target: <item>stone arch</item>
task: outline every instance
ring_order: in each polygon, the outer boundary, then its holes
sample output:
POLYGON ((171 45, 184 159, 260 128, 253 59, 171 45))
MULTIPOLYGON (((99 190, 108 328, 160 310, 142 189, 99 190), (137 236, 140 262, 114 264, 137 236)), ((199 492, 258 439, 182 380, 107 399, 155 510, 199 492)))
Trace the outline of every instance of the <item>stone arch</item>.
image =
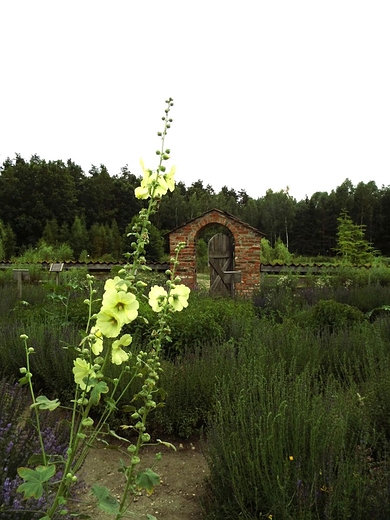
POLYGON ((236 295, 249 296, 260 286, 260 241, 264 235, 258 230, 226 212, 216 209, 212 209, 178 227, 169 233, 170 254, 171 258, 175 256, 175 249, 180 242, 184 242, 187 246, 180 252, 179 265, 176 272, 184 284, 192 289, 196 288, 196 239, 202 229, 211 224, 219 224, 228 229, 233 238, 235 246, 235 270, 241 273, 241 281, 236 284, 236 295))

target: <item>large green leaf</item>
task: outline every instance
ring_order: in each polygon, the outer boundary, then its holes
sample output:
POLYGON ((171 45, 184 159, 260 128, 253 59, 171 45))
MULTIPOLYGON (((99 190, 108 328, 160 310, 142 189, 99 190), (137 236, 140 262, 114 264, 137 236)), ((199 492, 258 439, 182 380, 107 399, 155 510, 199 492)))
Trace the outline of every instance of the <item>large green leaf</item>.
POLYGON ((48 481, 55 473, 56 469, 55 465, 48 466, 39 466, 34 470, 29 468, 21 467, 17 470, 18 474, 25 482, 20 485, 17 490, 19 492, 23 492, 25 499, 32 497, 37 499, 41 497, 43 493, 43 483, 48 481))
POLYGON ((90 399, 91 403, 95 406, 99 404, 102 392, 103 393, 108 393, 109 389, 107 385, 104 381, 100 381, 99 383, 94 386, 91 392, 91 396, 90 399))
POLYGON ((153 493, 154 487, 160 483, 160 479, 158 475, 152 470, 150 468, 138 473, 136 479, 136 484, 139 489, 145 489, 149 495, 153 493))
POLYGON ((114 514, 118 513, 119 509, 119 503, 110 493, 108 489, 104 486, 100 486, 96 484, 92 487, 92 494, 97 498, 98 502, 98 507, 107 513, 114 514))

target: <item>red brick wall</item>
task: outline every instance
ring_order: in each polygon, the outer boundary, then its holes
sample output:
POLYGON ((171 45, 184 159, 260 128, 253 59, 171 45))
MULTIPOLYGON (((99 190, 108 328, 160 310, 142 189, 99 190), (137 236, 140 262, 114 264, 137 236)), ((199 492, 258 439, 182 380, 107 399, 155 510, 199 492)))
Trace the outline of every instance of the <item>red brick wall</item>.
POLYGON ((237 295, 245 295, 250 296, 259 285, 260 281, 260 245, 261 235, 255 232, 252 228, 217 211, 211 211, 211 212, 189 222, 177 230, 171 232, 169 236, 170 244, 170 256, 175 257, 175 249, 179 242, 184 242, 187 246, 180 251, 179 260, 179 265, 176 270, 176 274, 180 277, 183 283, 193 289, 196 287, 196 240, 199 233, 204 227, 210 224, 219 224, 224 226, 229 229, 234 238, 235 246, 235 270, 241 272, 241 282, 235 284, 235 290, 237 295))

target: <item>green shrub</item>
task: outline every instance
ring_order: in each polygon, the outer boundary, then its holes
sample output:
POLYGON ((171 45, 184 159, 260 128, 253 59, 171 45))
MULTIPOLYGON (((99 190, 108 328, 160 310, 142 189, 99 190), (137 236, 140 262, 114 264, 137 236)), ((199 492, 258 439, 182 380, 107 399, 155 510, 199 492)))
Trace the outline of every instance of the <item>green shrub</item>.
POLYGON ((330 378, 325 386, 312 373, 310 368, 300 373, 288 372, 282 360, 275 366, 265 366, 261 349, 248 348, 246 353, 239 355, 235 369, 223 378, 219 385, 208 429, 208 458, 210 470, 209 495, 206 504, 209 518, 233 520, 240 518, 249 520, 275 518, 280 520, 326 518, 385 519, 390 505, 385 481, 390 475, 385 459, 377 460, 371 445, 367 444, 367 422, 362 413, 356 387, 346 388, 330 378), (380 469, 375 475, 373 468, 380 469))
POLYGON ((171 337, 172 341, 167 347, 168 356, 174 356, 183 352, 187 349, 194 349, 201 346, 205 343, 210 344, 219 344, 230 340, 240 343, 246 335, 246 329, 255 317, 254 311, 251 301, 234 300, 230 298, 212 298, 201 294, 191 293, 189 306, 181 312, 173 314, 171 323, 172 331, 171 337))
POLYGON ((204 342, 201 348, 193 349, 187 349, 176 361, 166 361, 162 364, 164 370, 161 377, 161 385, 166 393, 165 405, 157 410, 155 416, 155 427, 166 433, 186 438, 198 433, 205 426, 214 401, 215 386, 219 378, 230 371, 235 364, 236 348, 232 342, 220 344, 204 342))
POLYGON ((0 372, 14 378, 20 377, 19 368, 25 366, 25 351, 19 335, 28 334, 30 346, 34 348, 35 352, 31 359, 31 370, 34 375, 34 380, 37 390, 41 390, 48 395, 61 398, 70 399, 69 391, 73 389, 74 381, 72 372, 74 355, 72 348, 80 342, 80 338, 78 328, 70 324, 66 325, 50 318, 43 319, 39 316, 37 320, 31 319, 27 322, 3 323, 0 327, 0 335, 2 342, 0 353, 0 372))
POLYGON ((352 326, 355 324, 363 323, 367 318, 361 311, 347 304, 339 303, 333 300, 320 300, 312 309, 309 313, 309 317, 308 322, 315 331, 322 333, 327 331, 332 332, 343 327, 352 326))

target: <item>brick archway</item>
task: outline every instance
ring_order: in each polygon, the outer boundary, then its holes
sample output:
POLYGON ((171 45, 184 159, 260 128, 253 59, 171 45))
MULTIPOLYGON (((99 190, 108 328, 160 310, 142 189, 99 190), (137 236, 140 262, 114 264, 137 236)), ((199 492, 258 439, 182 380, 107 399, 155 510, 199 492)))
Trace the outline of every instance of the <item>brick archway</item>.
POLYGON ((196 237, 203 228, 211 224, 219 224, 227 228, 233 236, 235 247, 235 270, 241 272, 241 282, 236 284, 236 295, 249 296, 260 286, 260 241, 264 235, 258 230, 226 212, 216 209, 212 209, 169 232, 170 256, 175 257, 175 249, 179 242, 184 242, 187 246, 180 252, 179 265, 175 272, 181 279, 183 283, 192 289, 196 287, 197 280, 196 267, 196 237))

